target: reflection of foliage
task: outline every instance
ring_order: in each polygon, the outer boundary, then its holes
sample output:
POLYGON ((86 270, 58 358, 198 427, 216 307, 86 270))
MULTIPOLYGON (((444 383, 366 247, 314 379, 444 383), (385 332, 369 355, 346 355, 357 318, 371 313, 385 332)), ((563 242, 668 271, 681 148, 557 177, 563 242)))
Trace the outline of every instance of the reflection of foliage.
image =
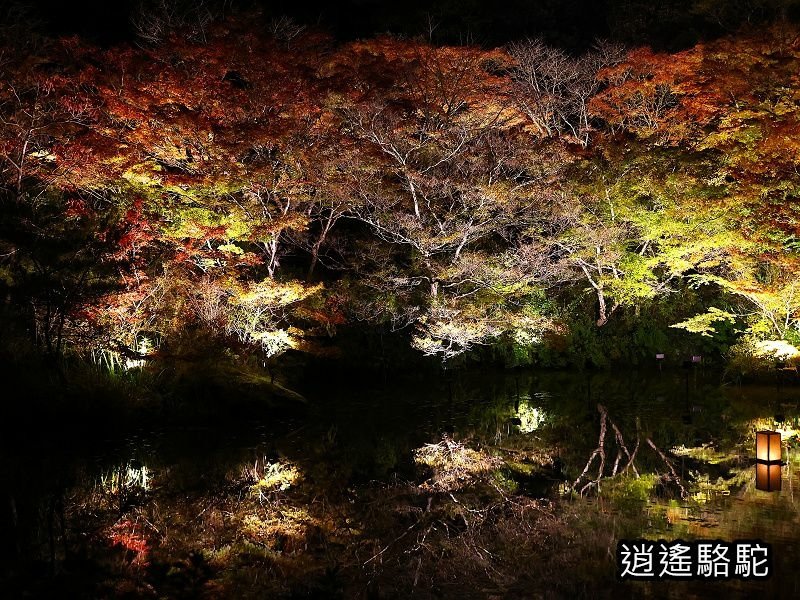
POLYGON ((297 482, 299 475, 297 468, 290 464, 286 464, 279 462, 263 462, 260 467, 257 462, 253 468, 248 470, 248 474, 257 480, 250 488, 252 493, 262 499, 274 492, 284 492, 297 482))
POLYGON ((519 428, 522 433, 530 433, 540 428, 545 423, 547 416, 545 412, 539 407, 532 405, 528 399, 521 401, 517 412, 517 416, 520 420, 519 428))
POLYGON ((495 469, 502 463, 499 459, 483 451, 474 450, 445 436, 442 441, 436 444, 427 444, 415 451, 415 460, 417 464, 426 466, 433 471, 433 476, 426 482, 426 486, 441 491, 454 491, 469 486, 495 469))
POLYGON ((111 544, 122 546, 127 552, 131 553, 133 564, 140 565, 146 564, 147 559, 150 548, 150 542, 148 537, 145 532, 145 525, 134 522, 127 518, 123 518, 112 527, 108 535, 111 544))
POLYGON ((305 509, 287 506, 282 506, 279 511, 271 512, 265 517, 258 514, 245 514, 242 518, 241 529, 246 539, 256 544, 281 551, 295 552, 301 550, 303 541, 307 536, 310 528, 314 525, 314 521, 305 509))
POLYGON ((714 479, 707 473, 703 473, 697 472, 693 473, 693 482, 691 494, 691 499, 698 504, 706 504, 714 500, 719 496, 726 496, 752 482, 754 475, 753 468, 745 468, 743 469, 731 469, 730 476, 726 478, 721 476, 714 479))
POLYGON ((602 490, 602 498, 608 498, 616 506, 627 509, 634 510, 650 501, 657 485, 660 479, 659 475, 654 473, 645 473, 638 477, 633 477, 629 476, 616 479, 605 485, 602 490))
POLYGON ((721 452, 717 449, 711 443, 695 447, 686 447, 682 445, 671 449, 671 452, 677 456, 686 456, 703 462, 709 464, 719 464, 731 460, 731 455, 727 453, 721 452))
MULTIPOLYGON (((689 494, 686 500, 671 499, 659 472, 665 469, 662 459, 643 442, 636 461, 641 476, 604 477, 597 497, 565 499, 551 493, 560 477, 548 464, 557 452, 567 469, 582 468, 588 446, 595 446, 597 421, 585 421, 585 380, 568 372, 489 377, 480 372, 471 383, 458 379, 472 413, 458 410, 460 438, 419 447, 422 432, 398 441, 395 431, 407 436, 408 424, 377 416, 381 437, 351 435, 351 431, 364 429, 364 422, 340 425, 334 444, 315 444, 330 423, 312 423, 316 430, 299 443, 295 436, 253 464, 248 440, 229 457, 227 445, 214 445, 208 456, 192 445, 183 461, 168 455, 169 469, 148 463, 148 483, 154 470, 159 480, 134 506, 111 505, 93 490, 92 479, 81 483, 65 495, 70 550, 85 557, 122 587, 143 579, 139 566, 147 563, 147 583, 162 597, 178 596, 190 587, 193 595, 277 597, 319 589, 321 597, 357 596, 367 583, 410 597, 423 585, 446 585, 467 598, 476 589, 535 591, 545 584, 561 595, 580 598, 586 582, 606 583, 614 569, 613 548, 618 538, 770 538, 796 539, 798 512, 788 490, 767 498, 753 489, 753 468, 748 462, 753 429, 776 426, 760 389, 728 387, 709 389, 693 425, 682 425, 671 401, 651 401, 654 394, 664 393, 673 383, 667 373, 634 390, 638 400, 631 404, 631 383, 643 381, 601 373, 593 375, 593 393, 608 400, 632 450, 634 417, 643 406, 641 432, 668 448, 689 494), (353 467, 367 455, 378 454, 379 467, 407 457, 415 446, 420 448, 415 457, 424 477, 411 482, 381 469, 377 480, 353 467), (513 424, 517 390, 522 406, 540 405, 547 415, 535 435, 522 435, 513 424), (361 568, 329 572, 355 556, 361 568), (567 569, 584 577, 579 583, 562 575, 567 569), (500 442, 494 441, 497 426, 508 433, 500 442), (100 532, 100 537, 77 535, 85 531, 100 532), (696 443, 695 438, 710 436, 712 442, 696 443), (731 402, 741 392, 747 399, 731 402), (263 497, 254 491, 262 483, 263 497)), ((609 419, 606 474, 612 471, 616 451, 609 419)), ((799 425, 794 412, 781 421, 785 437, 799 425)), ((788 455, 791 470, 797 467, 796 451, 788 455)), ((419 408, 418 396, 399 392, 419 408)), ((440 409, 448 401, 442 393, 435 406, 440 409)), ((117 480, 125 481, 126 462, 117 480)))
POLYGON ((150 484, 152 475, 147 466, 143 465, 138 466, 133 463, 117 466, 108 473, 101 474, 95 490, 103 497, 105 502, 118 507, 125 507, 143 501, 150 488, 150 484))

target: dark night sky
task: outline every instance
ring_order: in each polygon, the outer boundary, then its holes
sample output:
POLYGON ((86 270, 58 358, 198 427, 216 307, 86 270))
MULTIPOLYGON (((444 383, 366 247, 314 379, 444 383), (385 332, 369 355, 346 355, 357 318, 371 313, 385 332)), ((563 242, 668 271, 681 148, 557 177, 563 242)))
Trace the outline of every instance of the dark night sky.
MULTIPOLYGON (((607 35, 605 0, 500 0, 493 2, 482 0, 407 0, 403 2, 388 0, 346 0, 340 1, 304 0, 247 0, 232 3, 235 9, 254 4, 259 6, 268 14, 277 15, 288 14, 305 24, 320 24, 343 39, 368 36, 387 31, 412 35, 423 32, 429 14, 438 24, 437 34, 445 41, 473 40, 480 43, 498 44, 527 35, 543 34, 566 45, 581 45, 585 40, 607 35)), ((47 30, 57 33, 79 33, 101 41, 113 41, 130 37, 130 13, 138 4, 138 0, 82 0, 74 2, 59 2, 55 0, 41 0, 32 7, 38 17, 47 24, 47 30)))
MULTIPOLYGON (((659 49, 673 50, 691 45, 700 39, 726 32, 715 21, 692 10, 700 3, 696 0, 406 0, 402 2, 391 0, 206 0, 207 4, 241 10, 253 5, 260 6, 267 15, 289 15, 304 24, 319 24, 342 39, 370 36, 388 31, 412 36, 424 32, 429 14, 438 24, 434 41, 445 43, 474 42, 491 46, 528 36, 542 36, 549 42, 566 48, 581 49, 599 37, 608 37, 635 44, 650 44, 659 49)), ((111 43, 131 38, 130 14, 140 0, 80 0, 72 2, 40 0, 29 4, 50 33, 65 34, 78 33, 101 43, 111 43)), ((763 6, 776 2, 800 4, 800 0, 764 0, 760 3, 743 0, 708 0, 705 6, 717 4, 725 11, 732 26, 740 22, 770 18, 763 6), (755 12, 747 13, 736 7, 761 5, 755 12)), ((11 3, 0 0, 0 6, 7 6, 11 3)), ((154 4, 160 0, 146 0, 154 4)))

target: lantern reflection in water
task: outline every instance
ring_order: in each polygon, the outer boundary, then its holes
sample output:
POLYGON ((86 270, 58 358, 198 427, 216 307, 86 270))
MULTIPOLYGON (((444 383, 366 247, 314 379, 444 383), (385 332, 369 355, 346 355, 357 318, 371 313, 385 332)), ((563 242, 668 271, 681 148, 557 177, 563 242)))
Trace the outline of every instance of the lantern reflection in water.
POLYGON ((781 436, 779 432, 766 430, 756 432, 756 489, 769 492, 781 490, 781 436))
POLYGON ((771 492, 781 490, 781 466, 780 462, 771 463, 761 462, 756 462, 756 490, 771 492))

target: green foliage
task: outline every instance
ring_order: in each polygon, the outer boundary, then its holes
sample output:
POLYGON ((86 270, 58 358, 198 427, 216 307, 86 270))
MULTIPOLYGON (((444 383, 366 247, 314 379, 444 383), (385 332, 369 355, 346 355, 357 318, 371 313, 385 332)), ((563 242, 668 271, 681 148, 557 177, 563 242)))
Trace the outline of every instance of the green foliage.
POLYGON ((650 500, 660 476, 654 473, 646 473, 639 477, 629 476, 621 477, 614 481, 603 484, 602 492, 603 496, 608 498, 617 507, 628 510, 645 505, 650 500))
POLYGON ((716 324, 721 322, 736 323, 737 315, 731 313, 712 306, 703 314, 697 315, 679 323, 674 324, 669 327, 686 330, 691 333, 699 333, 703 336, 710 337, 717 333, 716 324))

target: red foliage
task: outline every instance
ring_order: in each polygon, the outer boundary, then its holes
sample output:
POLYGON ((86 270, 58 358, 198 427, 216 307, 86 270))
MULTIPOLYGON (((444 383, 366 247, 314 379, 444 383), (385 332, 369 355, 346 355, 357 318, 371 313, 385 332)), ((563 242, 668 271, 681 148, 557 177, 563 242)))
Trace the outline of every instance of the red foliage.
POLYGON ((78 198, 74 198, 67 201, 64 213, 65 218, 69 219, 72 218, 80 218, 88 216, 91 212, 91 211, 88 205, 83 199, 78 198))
POLYGON ((132 562, 136 564, 142 565, 146 564, 150 549, 150 542, 141 526, 127 518, 116 523, 111 529, 108 538, 112 546, 121 546, 127 551, 133 554, 132 562))

